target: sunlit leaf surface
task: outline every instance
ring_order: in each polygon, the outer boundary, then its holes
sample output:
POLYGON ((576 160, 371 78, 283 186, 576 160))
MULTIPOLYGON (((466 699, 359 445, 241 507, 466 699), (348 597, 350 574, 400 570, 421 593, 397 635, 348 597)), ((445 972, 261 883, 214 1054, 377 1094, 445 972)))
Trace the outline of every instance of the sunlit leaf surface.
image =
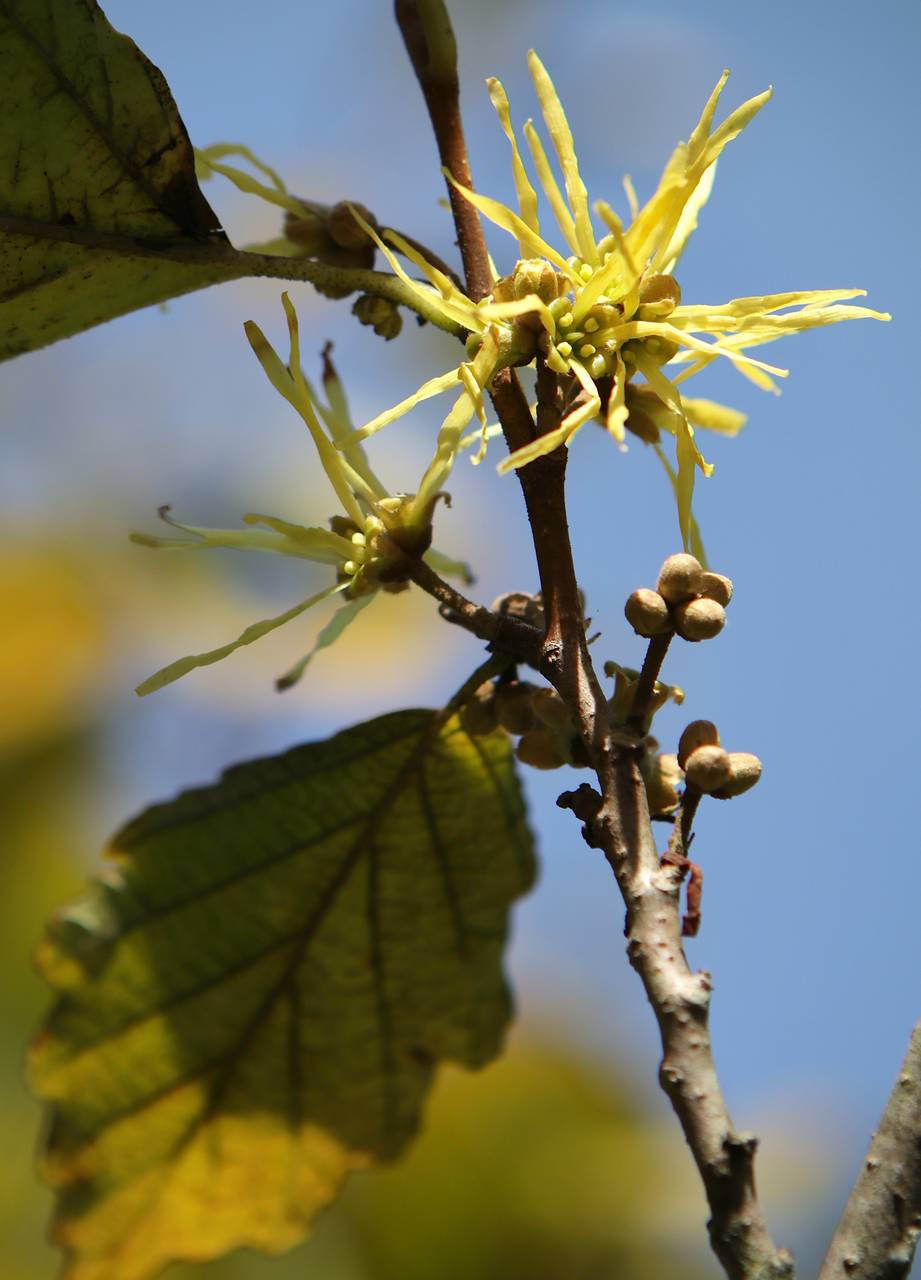
POLYGON ((0 359, 31 350, 131 310, 246 272, 235 258, 196 182, 191 145, 164 78, 130 39, 113 30, 94 0, 0 0, 0 359))
POLYGON ((60 997, 33 1051, 34 1087, 53 1105, 43 1173, 60 1191, 55 1237, 68 1252, 68 1280, 142 1280, 176 1257, 207 1259, 243 1243, 278 1251, 300 1240, 312 1215, 334 1195, 346 1171, 399 1153, 416 1128, 435 1065, 442 1058, 477 1067, 496 1055, 511 1007, 501 967, 510 904, 534 879, 533 854, 507 736, 470 739, 454 717, 409 710, 359 725, 328 740, 231 769, 218 784, 153 807, 121 831, 112 844, 115 865, 90 896, 54 920, 37 958, 60 997))

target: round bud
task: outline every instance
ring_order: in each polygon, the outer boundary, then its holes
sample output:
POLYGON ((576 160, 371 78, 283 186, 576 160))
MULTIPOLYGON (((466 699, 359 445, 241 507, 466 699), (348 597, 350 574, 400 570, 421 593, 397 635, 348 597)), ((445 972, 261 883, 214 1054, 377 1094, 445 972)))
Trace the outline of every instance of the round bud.
POLYGON ((624 612, 628 621, 638 635, 646 637, 655 636, 671 629, 672 625, 667 603, 658 592, 647 588, 640 588, 632 593, 626 603, 624 612))
POLYGON ((519 619, 523 621, 530 621, 536 598, 525 592, 517 591, 505 593, 494 600, 490 607, 491 612, 519 619))
POLYGON ((730 756, 722 747, 713 745, 699 746, 690 756, 685 769, 687 782, 705 794, 713 792, 724 786, 730 778, 731 772, 730 756))
POLYGON ((712 722, 705 720, 696 720, 689 723, 682 733, 678 743, 677 762, 682 769, 686 768, 689 756, 701 746, 720 746, 720 736, 716 725, 712 722))
POLYGON ((537 689, 532 683, 520 681, 513 681, 497 686, 495 699, 496 713, 500 724, 510 733, 516 735, 522 734, 536 727, 537 722, 533 706, 533 697, 537 689))
POLYGON ((702 575, 698 591, 698 595, 714 600, 724 607, 728 606, 733 596, 733 583, 729 578, 721 574, 705 571, 702 575))
POLYGON ((562 292, 566 292, 569 286, 567 279, 556 272, 549 262, 541 258, 520 260, 516 266, 513 278, 513 291, 516 299, 521 299, 534 294, 547 304, 556 300, 562 292))
POLYGON ((713 793, 717 798, 726 799, 740 795, 754 786, 759 781, 762 771, 762 763, 756 755, 749 753, 734 753, 729 754, 730 771, 728 780, 713 793))
POLYGON ((539 721, 548 727, 559 732, 571 733, 573 729, 570 713, 557 691, 551 688, 540 688, 534 694, 532 700, 532 707, 539 721))
POLYGON ((516 746, 515 753, 520 761, 537 769, 550 770, 558 768, 567 763, 565 751, 555 734, 549 728, 535 728, 524 733, 516 746))
POLYGON ((459 714, 461 722, 470 736, 485 736, 494 730, 498 723, 495 701, 496 686, 488 680, 478 688, 462 706, 459 714))
POLYGON ((725 612, 722 605, 712 599, 701 597, 676 606, 673 611, 674 625, 679 635, 687 641, 701 641, 715 637, 725 626, 725 612))
POLYGON ((303 216, 299 216, 290 211, 286 213, 284 224, 284 237, 294 243, 309 256, 319 255, 329 244, 329 236, 323 216, 319 210, 312 210, 305 206, 303 216))
POLYGON ((643 318, 652 319, 670 314, 681 303, 681 289, 674 277, 666 274, 654 274, 644 278, 640 286, 639 299, 644 313, 643 318))
POLYGON ((338 246, 347 249, 363 248, 368 242, 368 235, 355 219, 352 212, 352 207, 364 221, 373 228, 377 228, 376 220, 371 212, 357 201, 342 201, 333 206, 330 211, 327 223, 329 234, 338 246))
POLYGON ((670 604, 677 604, 690 599, 697 594, 703 571, 699 561, 692 555, 685 553, 678 553, 667 558, 662 566, 657 583, 657 592, 670 604))
POLYGON ((361 324, 372 327, 376 334, 388 341, 398 336, 402 328, 402 318, 397 306, 392 302, 386 299, 363 293, 353 305, 352 311, 361 324))

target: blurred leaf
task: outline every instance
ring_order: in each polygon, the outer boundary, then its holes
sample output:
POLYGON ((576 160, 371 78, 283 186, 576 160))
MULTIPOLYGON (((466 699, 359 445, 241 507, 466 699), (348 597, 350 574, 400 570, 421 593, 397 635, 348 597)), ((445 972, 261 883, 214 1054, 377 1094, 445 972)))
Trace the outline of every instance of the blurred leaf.
POLYGON ((246 273, 244 257, 233 253, 196 181, 191 144, 165 80, 131 40, 112 29, 94 0, 0 0, 0 359, 31 350, 137 308, 246 273))
POLYGON ((5 554, 0 561, 0 708, 0 760, 27 745, 58 736, 91 716, 100 676, 105 666, 106 650, 99 604, 60 548, 11 544, 7 537, 5 554))
POLYGON ((573 1046, 525 1035, 476 1081, 451 1070, 444 1072, 433 1097, 425 1133, 405 1160, 376 1180, 356 1179, 331 1217, 346 1218, 363 1260, 359 1275, 370 1280, 560 1280, 697 1280, 710 1272, 687 1257, 669 1254, 673 1218, 691 1211, 695 1225, 703 1221, 705 1205, 691 1168, 679 1162, 680 1140, 668 1130, 669 1143, 663 1143, 647 1104, 633 1085, 573 1046))
POLYGON ((89 896, 54 921, 37 958, 60 997, 33 1051, 33 1081, 53 1109, 43 1173, 61 1190, 54 1236, 69 1253, 68 1280, 143 1280, 175 1257, 207 1259, 243 1243, 277 1252, 300 1240, 313 1213, 332 1198, 348 1170, 398 1153, 415 1130, 436 1062, 448 1058, 472 1067, 486 1063, 498 1050, 511 1008, 500 965, 509 905, 534 879, 533 854, 508 740, 504 733, 473 740, 446 714, 407 710, 360 725, 327 740, 230 770, 219 783, 152 808, 121 831, 111 849, 118 863, 89 896))

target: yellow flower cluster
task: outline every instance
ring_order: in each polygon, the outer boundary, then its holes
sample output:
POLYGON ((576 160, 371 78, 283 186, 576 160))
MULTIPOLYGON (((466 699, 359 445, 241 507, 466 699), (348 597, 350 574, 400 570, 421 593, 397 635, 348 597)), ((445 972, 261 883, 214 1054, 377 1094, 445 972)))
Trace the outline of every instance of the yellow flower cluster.
MULTIPOLYGON (((512 123, 507 95, 498 80, 488 80, 489 94, 510 145, 518 212, 447 177, 478 211, 517 240, 521 257, 511 275, 496 277, 490 297, 474 301, 395 232, 385 232, 389 245, 366 223, 362 224, 402 280, 472 335, 467 346, 474 361, 426 383, 414 394, 355 433, 362 439, 461 378, 465 389, 450 418, 472 417, 480 390, 501 366, 529 364, 538 357, 570 380, 570 407, 557 427, 503 460, 499 471, 509 471, 569 442, 585 423, 599 419, 623 448, 627 428, 655 446, 674 484, 684 547, 702 553, 691 512, 695 472, 712 473, 695 440, 695 426, 732 436, 744 425, 744 414, 711 401, 685 397, 681 385, 721 357, 760 387, 776 391, 775 380, 788 372, 748 355, 749 350, 793 333, 849 319, 890 319, 886 314, 842 303, 864 294, 858 289, 800 291, 734 299, 717 305, 684 305, 674 272, 712 189, 718 158, 770 99, 770 89, 742 104, 715 127, 716 110, 729 73, 724 71, 688 140, 675 148, 650 199, 640 208, 630 181, 624 180, 632 217, 625 227, 610 204, 598 200, 593 207, 605 230, 598 238, 567 119, 552 81, 533 50, 528 62, 544 121, 564 180, 561 190, 537 131, 529 120, 523 130, 539 182, 567 247, 560 253, 542 233, 538 196, 527 171, 512 123), (676 438, 676 465, 673 469, 658 444, 660 430, 676 438), (397 260, 393 247, 414 264, 429 283, 413 281, 397 260)), ((479 459, 492 432, 483 427, 479 459)))

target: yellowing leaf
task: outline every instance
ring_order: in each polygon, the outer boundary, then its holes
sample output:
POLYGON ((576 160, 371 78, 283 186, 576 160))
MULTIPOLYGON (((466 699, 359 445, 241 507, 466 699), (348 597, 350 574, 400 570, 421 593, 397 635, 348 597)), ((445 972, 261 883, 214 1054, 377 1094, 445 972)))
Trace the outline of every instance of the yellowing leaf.
POLYGON ((278 757, 237 766, 218 783, 154 807, 124 828, 113 841, 114 866, 89 896, 53 921, 38 957, 41 971, 61 993, 32 1054, 32 1080, 52 1109, 42 1172, 60 1191, 53 1237, 67 1252, 66 1280, 146 1280, 174 1258, 207 1259, 244 1244, 275 1252, 295 1244, 350 1170, 399 1153, 413 1133, 437 1063, 447 1058, 475 1068, 497 1054, 511 1007, 501 968, 509 904, 533 882, 533 853, 507 736, 472 739, 446 713, 408 711, 388 715, 278 757))
POLYGON ((5 175, 0 216, 0 359, 39 347, 136 308, 246 273, 245 257, 233 253, 196 181, 191 144, 163 77, 131 40, 112 29, 94 0, 51 0, 38 6, 28 0, 6 0, 0 7, 0 164, 5 175))

